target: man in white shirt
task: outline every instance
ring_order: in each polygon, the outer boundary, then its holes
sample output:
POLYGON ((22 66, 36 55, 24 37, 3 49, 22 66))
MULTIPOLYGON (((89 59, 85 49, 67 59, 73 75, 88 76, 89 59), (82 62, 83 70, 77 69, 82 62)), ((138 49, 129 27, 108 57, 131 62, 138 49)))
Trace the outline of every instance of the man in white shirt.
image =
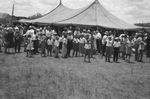
POLYGON ((100 53, 101 47, 101 38, 102 38, 101 34, 97 29, 96 34, 96 41, 98 53, 100 53))
POLYGON ((112 36, 108 36, 108 38, 106 40, 106 54, 105 61, 108 62, 106 61, 110 62, 110 60, 112 49, 112 45, 113 41, 111 37, 112 36))
POLYGON ((108 31, 104 31, 106 32, 103 34, 105 34, 102 39, 102 52, 103 56, 105 56, 106 48, 106 40, 108 36, 108 31))

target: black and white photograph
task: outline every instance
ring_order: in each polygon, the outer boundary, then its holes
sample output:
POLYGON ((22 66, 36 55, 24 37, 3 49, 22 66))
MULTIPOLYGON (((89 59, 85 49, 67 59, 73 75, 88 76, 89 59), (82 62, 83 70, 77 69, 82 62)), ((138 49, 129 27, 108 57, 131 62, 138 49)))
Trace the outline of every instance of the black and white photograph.
POLYGON ((150 0, 0 0, 0 99, 150 99, 150 0))

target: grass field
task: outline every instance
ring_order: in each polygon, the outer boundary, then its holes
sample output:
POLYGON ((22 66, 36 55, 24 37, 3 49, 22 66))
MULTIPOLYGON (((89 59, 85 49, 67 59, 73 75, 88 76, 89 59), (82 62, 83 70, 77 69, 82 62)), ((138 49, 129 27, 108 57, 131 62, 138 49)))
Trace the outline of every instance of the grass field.
POLYGON ((83 57, 77 57, 73 58, 63 59, 62 58, 58 59, 51 57, 45 57, 43 58, 39 55, 34 56, 34 58, 26 58, 26 54, 22 53, 9 55, 2 53, 0 53, 0 99, 150 99, 150 59, 144 57, 144 62, 142 63, 138 62, 134 62, 132 56, 132 63, 127 63, 120 59, 120 63, 107 63, 101 58, 98 55, 94 56, 97 59, 91 59, 91 63, 87 63, 83 62, 83 57))

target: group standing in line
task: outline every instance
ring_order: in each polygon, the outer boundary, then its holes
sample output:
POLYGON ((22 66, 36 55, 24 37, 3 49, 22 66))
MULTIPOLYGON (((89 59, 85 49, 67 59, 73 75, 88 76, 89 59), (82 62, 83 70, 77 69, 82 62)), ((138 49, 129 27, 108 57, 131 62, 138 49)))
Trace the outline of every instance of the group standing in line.
POLYGON ((113 62, 118 62, 118 58, 120 57, 127 62, 130 62, 131 55, 134 51, 135 57, 135 61, 143 61, 143 56, 145 51, 147 53, 147 57, 150 57, 149 47, 150 43, 150 36, 147 32, 143 34, 139 33, 134 34, 136 35, 130 36, 126 33, 116 34, 116 32, 108 31, 102 31, 97 29, 95 30, 85 29, 81 29, 78 27, 74 30, 73 30, 69 28, 64 28, 60 36, 54 29, 43 27, 45 28, 36 28, 32 26, 29 26, 29 30, 28 28, 24 33, 24 29, 25 28, 16 26, 17 27, 5 27, 5 28, 1 26, 0 29, 0 51, 2 51, 2 46, 4 46, 4 52, 6 53, 10 52, 10 49, 14 49, 15 54, 16 52, 20 53, 21 49, 21 45, 24 44, 24 50, 27 54, 27 57, 32 57, 38 53, 40 53, 42 57, 50 56, 54 56, 55 58, 59 58, 60 56, 59 52, 60 53, 62 58, 77 57, 84 57, 85 62, 88 55, 88 62, 91 62, 89 58, 93 58, 94 53, 99 53, 100 55, 105 56, 105 61, 107 62, 111 62, 111 57, 113 57, 113 62))

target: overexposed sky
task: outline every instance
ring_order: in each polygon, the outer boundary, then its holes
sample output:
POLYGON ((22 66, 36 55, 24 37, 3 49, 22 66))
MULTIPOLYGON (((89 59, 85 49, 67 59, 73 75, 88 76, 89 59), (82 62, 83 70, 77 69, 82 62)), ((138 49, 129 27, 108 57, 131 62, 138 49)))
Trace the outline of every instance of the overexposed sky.
MULTIPOLYGON (((100 3, 110 12, 119 18, 125 21, 126 22, 133 24, 133 23, 142 22, 150 22, 150 0, 99 0, 100 3)), ((0 12, 12 14, 11 13, 13 2, 15 5, 15 10, 14 15, 19 16, 28 16, 32 15, 36 13, 46 14, 47 13, 57 6, 59 4, 60 0, 0 0, 0 12)), ((62 0, 62 3, 66 6, 70 8, 77 9, 77 8, 81 8, 92 3, 95 0, 62 0)))

